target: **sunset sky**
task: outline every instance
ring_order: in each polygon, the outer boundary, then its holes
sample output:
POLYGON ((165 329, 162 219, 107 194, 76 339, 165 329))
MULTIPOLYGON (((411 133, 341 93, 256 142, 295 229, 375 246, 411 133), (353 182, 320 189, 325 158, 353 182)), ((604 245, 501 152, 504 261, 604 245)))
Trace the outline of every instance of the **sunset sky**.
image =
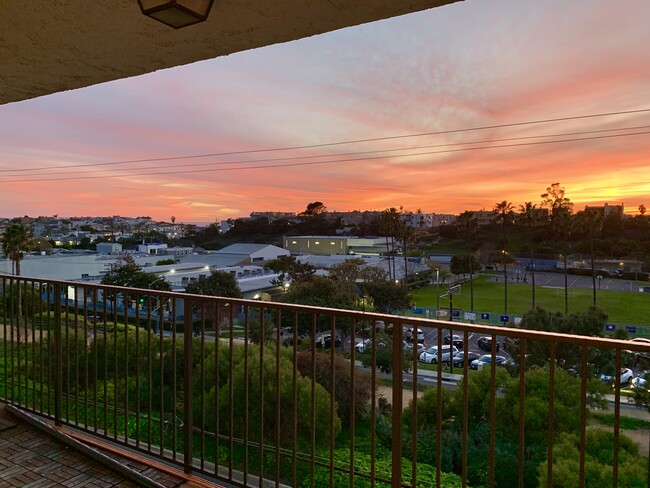
POLYGON ((384 209, 391 206, 447 214, 492 207, 500 201, 541 203, 540 196, 551 183, 560 182, 578 210, 589 204, 625 204, 627 213, 635 213, 641 203, 650 208, 650 2, 646 0, 488 0, 468 0, 444 7, 128 79, 26 101, 0 106, 0 216, 150 215, 153 219, 204 222, 246 216, 252 211, 302 211, 310 201, 323 201, 329 210, 384 209), (626 114, 581 118, 574 117, 622 112, 626 114), (526 124, 551 119, 570 120, 526 124))

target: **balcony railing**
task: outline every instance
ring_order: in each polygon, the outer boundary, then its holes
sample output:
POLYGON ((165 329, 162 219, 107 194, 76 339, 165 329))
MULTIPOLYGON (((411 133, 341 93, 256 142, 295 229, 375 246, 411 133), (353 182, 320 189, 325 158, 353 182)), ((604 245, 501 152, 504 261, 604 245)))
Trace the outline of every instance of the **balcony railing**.
POLYGON ((69 282, 0 276, 0 399, 94 439, 160 460, 211 480, 241 486, 441 486, 445 487, 486 486, 650 486, 647 452, 637 452, 621 434, 622 409, 629 408, 618 374, 611 386, 594 379, 595 369, 619 371, 626 361, 650 356, 650 345, 636 342, 341 310, 69 282), (403 340, 407 327, 422 328, 439 351, 452 333, 458 335, 467 350, 477 335, 490 338, 492 364, 504 353, 507 365, 471 370, 467 361, 451 369, 439 362, 431 366, 418 362, 419 350, 403 340), (592 410, 609 405, 613 410, 613 426, 603 434, 609 458, 599 465, 600 481, 594 485, 592 410), (565 475, 568 462, 576 485, 565 475), (369 339, 358 351, 354 347, 360 339, 369 339))

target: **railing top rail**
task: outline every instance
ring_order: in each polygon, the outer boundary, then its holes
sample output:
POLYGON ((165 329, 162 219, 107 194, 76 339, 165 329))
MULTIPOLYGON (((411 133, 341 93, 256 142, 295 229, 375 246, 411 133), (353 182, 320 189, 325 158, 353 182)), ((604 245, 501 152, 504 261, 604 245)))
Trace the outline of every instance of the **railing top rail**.
POLYGON ((374 312, 358 311, 276 302, 270 302, 248 299, 189 294, 180 292, 166 291, 82 282, 0 274, 0 280, 8 279, 17 281, 34 282, 67 287, 80 287, 93 289, 112 290, 116 292, 128 291, 135 294, 150 295, 171 298, 177 298, 269 309, 277 309, 300 313, 321 314, 353 319, 360 321, 381 321, 392 324, 394 327, 415 326, 435 327, 441 329, 482 334, 551 342, 569 343, 589 347, 626 350, 650 354, 650 343, 639 342, 603 337, 593 337, 545 331, 469 323, 458 321, 451 321, 385 314, 374 312))

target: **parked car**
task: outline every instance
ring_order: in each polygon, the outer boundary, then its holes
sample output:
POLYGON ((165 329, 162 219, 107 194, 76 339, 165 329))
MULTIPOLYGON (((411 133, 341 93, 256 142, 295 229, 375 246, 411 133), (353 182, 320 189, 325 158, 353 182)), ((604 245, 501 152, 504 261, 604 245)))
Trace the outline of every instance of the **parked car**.
MULTIPOLYGON (((492 337, 488 336, 483 336, 478 339, 477 343, 478 347, 482 349, 487 351, 491 351, 492 347, 492 337)), ((500 349, 498 341, 496 343, 496 351, 499 351, 500 349)))
MULTIPOLYGON (((638 338, 634 338, 629 341, 633 342, 646 344, 650 344, 650 339, 646 338, 642 338, 640 337, 638 338)), ((639 352, 635 353, 632 353, 636 355, 637 359, 650 359, 650 354, 643 352, 639 352)))
POLYGON ((375 328, 376 332, 384 332, 388 334, 392 334, 393 327, 392 323, 387 324, 386 325, 384 321, 379 320, 375 321, 375 328))
MULTIPOLYGON (((623 385, 628 384, 635 376, 632 370, 628 368, 621 368, 619 372, 620 376, 620 384, 623 385)), ((615 377, 610 375, 601 374, 599 378, 604 382, 611 383, 615 383, 615 377)))
MULTIPOLYGON (((355 351, 362 354, 367 352, 371 352, 373 342, 372 338, 366 338, 368 339, 358 341, 355 347, 355 351)), ((386 341, 382 339, 377 339, 377 347, 379 348, 388 346, 387 345, 386 341)))
MULTIPOLYGON (((316 344, 323 349, 330 348, 332 344, 332 338, 331 333, 325 333, 320 336, 316 339, 316 344)), ((342 344, 342 340, 341 336, 337 334, 334 341, 334 347, 340 347, 342 344)))
POLYGON ((450 343, 457 347, 459 349, 464 349, 464 339, 457 335, 450 336, 446 334, 443 338, 443 343, 446 344, 450 344, 450 343))
POLYGON ((426 350, 426 347, 424 343, 414 343, 406 341, 403 341, 403 349, 410 355, 412 354, 412 350, 416 347, 416 355, 419 357, 420 354, 426 350))
POLYGON ((449 363, 452 357, 456 355, 459 351, 455 346, 451 345, 443 345, 441 351, 438 351, 438 346, 433 346, 427 349, 419 355, 419 361, 422 362, 432 364, 437 364, 439 360, 445 363, 449 363), (440 352, 441 358, 438 357, 440 352))
POLYGON ((471 366, 472 361, 480 358, 481 354, 474 352, 469 352, 461 351, 453 357, 452 364, 456 367, 460 367, 464 366, 464 362, 467 361, 471 366))
POLYGON ((639 373, 636 377, 631 380, 632 387, 635 388, 650 389, 648 384, 648 380, 650 380, 650 371, 646 370, 639 373))
POLYGON ((405 332, 405 336, 408 341, 414 342, 417 337, 417 342, 420 343, 424 343, 425 339, 425 338, 424 334, 422 330, 418 328, 416 329, 412 327, 408 327, 405 332))
MULTIPOLYGON (((473 360, 470 364, 470 368, 477 370, 479 370, 486 366, 492 365, 492 358, 491 354, 486 354, 477 359, 473 360)), ((508 359, 502 356, 495 356, 494 364, 498 366, 505 366, 509 364, 508 359)))

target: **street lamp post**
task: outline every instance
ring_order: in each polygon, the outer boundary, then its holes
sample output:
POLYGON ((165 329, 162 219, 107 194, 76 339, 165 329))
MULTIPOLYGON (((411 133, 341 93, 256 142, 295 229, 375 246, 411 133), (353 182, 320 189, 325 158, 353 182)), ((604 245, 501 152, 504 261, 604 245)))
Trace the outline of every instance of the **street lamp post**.
POLYGON ((440 272, 439 268, 436 268, 436 298, 437 296, 436 305, 436 316, 439 308, 439 272, 440 272))

